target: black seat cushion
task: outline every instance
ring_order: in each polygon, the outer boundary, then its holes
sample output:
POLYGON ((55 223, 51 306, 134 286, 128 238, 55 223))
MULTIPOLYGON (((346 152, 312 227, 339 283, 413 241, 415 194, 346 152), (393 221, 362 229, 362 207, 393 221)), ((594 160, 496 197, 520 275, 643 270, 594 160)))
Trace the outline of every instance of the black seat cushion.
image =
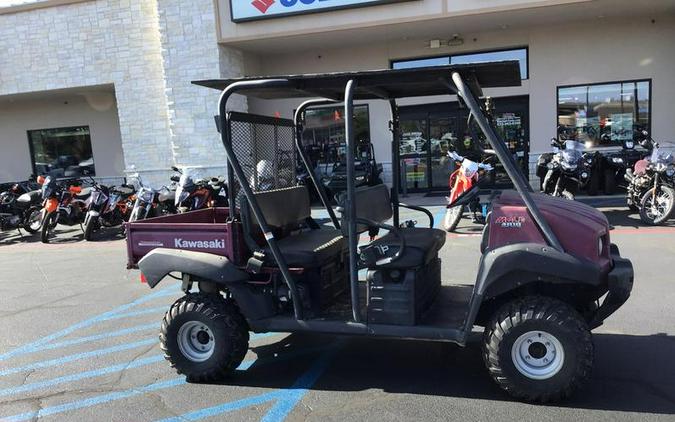
MULTIPOLYGON (((403 256, 389 264, 377 266, 377 268, 403 269, 419 267, 428 263, 434 258, 445 243, 446 239, 446 232, 438 229, 422 228, 404 228, 399 230, 405 239, 406 243, 403 256)), ((374 241, 371 245, 382 246, 388 246, 387 256, 393 256, 399 249, 398 245, 399 239, 391 232, 374 241)))
MULTIPOLYGON (((314 268, 322 265, 328 261, 334 259, 343 254, 347 247, 347 243, 339 230, 327 229, 318 229, 316 230, 307 231, 280 239, 277 243, 288 265, 292 267, 314 268)), ((271 251, 267 245, 264 250, 266 258, 266 264, 272 265, 276 265, 271 251)))

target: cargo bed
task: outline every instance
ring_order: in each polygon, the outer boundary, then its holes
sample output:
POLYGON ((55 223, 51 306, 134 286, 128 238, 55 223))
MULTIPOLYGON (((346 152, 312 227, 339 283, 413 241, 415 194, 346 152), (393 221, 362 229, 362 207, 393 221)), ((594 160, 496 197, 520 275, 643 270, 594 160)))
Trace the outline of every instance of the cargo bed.
POLYGON ((140 259, 155 248, 180 249, 201 252, 205 252, 227 257, 236 262, 240 262, 239 257, 234 255, 234 249, 241 251, 244 247, 233 248, 234 244, 241 239, 239 223, 229 222, 230 208, 209 208, 180 214, 163 216, 125 224, 127 232, 127 251, 128 259, 127 268, 136 268, 140 259))

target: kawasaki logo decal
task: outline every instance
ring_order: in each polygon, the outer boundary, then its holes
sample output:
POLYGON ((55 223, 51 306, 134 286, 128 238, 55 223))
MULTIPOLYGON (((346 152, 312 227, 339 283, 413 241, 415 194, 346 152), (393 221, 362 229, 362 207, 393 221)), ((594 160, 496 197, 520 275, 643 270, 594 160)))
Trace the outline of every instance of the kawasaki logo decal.
POLYGON ((174 244, 176 248, 189 249, 225 249, 225 240, 198 241, 184 240, 181 238, 174 239, 174 244))

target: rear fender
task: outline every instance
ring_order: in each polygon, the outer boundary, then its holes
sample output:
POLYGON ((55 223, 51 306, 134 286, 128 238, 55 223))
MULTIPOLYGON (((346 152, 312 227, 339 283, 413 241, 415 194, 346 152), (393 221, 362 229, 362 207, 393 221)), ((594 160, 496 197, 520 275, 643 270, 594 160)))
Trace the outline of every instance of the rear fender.
POLYGON ((191 275, 201 280, 211 281, 216 284, 226 286, 232 283, 248 281, 248 274, 240 270, 228 259, 214 254, 175 249, 156 248, 143 257, 137 265, 146 279, 149 286, 153 288, 170 273, 177 272, 191 275))
POLYGON ((223 288, 227 288, 240 308, 244 316, 249 320, 254 320, 272 316, 275 312, 274 304, 270 295, 256 289, 248 283, 249 277, 247 273, 238 269, 230 260, 224 257, 208 253, 164 248, 156 248, 146 255, 139 261, 138 266, 147 281, 148 285, 153 288, 170 273, 176 272, 193 276, 206 291, 211 292, 223 288))
POLYGON ((591 262, 582 260, 544 245, 532 243, 521 243, 505 246, 487 251, 482 256, 465 329, 470 330, 474 323, 483 303, 528 285, 536 283, 542 283, 554 286, 575 285, 586 288, 597 288, 602 284, 604 279, 599 266, 591 262))

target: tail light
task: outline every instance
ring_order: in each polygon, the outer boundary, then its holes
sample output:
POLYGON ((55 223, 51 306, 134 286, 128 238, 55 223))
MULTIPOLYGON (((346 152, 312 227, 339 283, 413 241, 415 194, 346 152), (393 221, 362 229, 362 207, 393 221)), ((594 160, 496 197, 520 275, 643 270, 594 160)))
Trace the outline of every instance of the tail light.
POLYGON ((147 284, 147 280, 144 274, 142 272, 140 275, 140 282, 143 284, 147 284))

